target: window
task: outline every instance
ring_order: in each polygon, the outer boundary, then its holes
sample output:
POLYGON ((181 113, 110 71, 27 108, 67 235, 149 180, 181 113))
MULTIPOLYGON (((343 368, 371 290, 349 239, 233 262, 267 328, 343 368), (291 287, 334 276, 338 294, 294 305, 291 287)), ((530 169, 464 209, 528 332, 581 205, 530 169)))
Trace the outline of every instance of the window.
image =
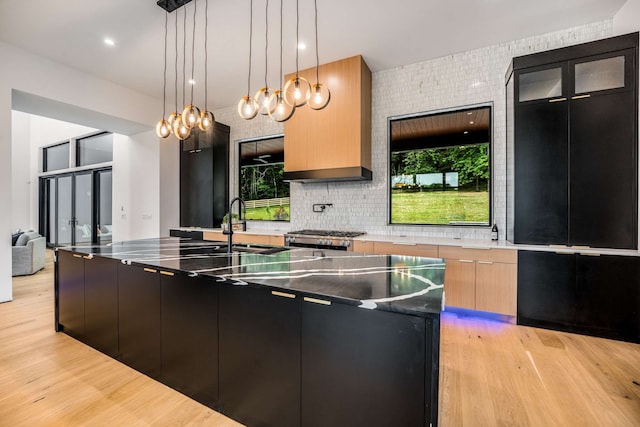
POLYGON ((65 142, 63 143, 43 148, 43 172, 48 172, 58 170, 67 169, 70 167, 69 158, 69 142, 65 142))
POLYGON ((254 220, 264 220, 289 221, 290 216, 289 183, 283 181, 284 165, 284 136, 277 136, 263 139, 239 142, 240 197, 246 202, 247 214, 247 219, 254 220))
POLYGON ((452 111, 428 113, 422 115, 390 119, 390 224, 455 225, 490 225, 490 172, 491 106, 483 106, 452 111))
POLYGON ((109 133, 102 133, 87 137, 76 139, 77 166, 83 166, 107 162, 111 162, 113 159, 113 134, 109 133))

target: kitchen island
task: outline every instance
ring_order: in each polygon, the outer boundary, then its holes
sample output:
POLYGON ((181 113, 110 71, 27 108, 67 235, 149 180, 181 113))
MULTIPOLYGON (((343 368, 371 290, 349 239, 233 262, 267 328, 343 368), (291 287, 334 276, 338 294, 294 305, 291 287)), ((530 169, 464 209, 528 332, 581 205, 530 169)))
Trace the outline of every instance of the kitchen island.
POLYGON ((351 252, 239 245, 228 255, 226 245, 182 238, 160 238, 117 243, 105 246, 63 248, 56 252, 56 328, 151 377, 247 425, 312 426, 437 425, 440 316, 445 265, 442 259, 387 255, 368 255, 351 252))

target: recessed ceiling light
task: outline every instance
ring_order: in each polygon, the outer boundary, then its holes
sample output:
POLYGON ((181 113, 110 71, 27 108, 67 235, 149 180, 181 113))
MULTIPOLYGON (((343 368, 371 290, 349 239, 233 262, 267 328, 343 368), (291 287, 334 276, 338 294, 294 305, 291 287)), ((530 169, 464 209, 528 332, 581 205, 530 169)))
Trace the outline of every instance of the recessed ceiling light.
POLYGON ((298 47, 299 50, 305 50, 306 48, 306 44, 303 42, 299 42, 298 47))
POLYGON ((465 131, 463 132, 465 135, 469 133, 469 131, 465 131))
POLYGON ((468 112, 467 115, 469 115, 469 116, 473 114, 473 112, 468 112))
POLYGON ((196 84, 196 81, 193 79, 189 79, 188 82, 189 84, 194 85, 196 84))
POLYGON ((109 38, 104 38, 104 40, 103 40, 105 44, 112 47, 115 46, 115 41, 113 39, 109 38))
POLYGON ((473 125, 474 123, 474 121, 470 121, 469 124, 473 125))

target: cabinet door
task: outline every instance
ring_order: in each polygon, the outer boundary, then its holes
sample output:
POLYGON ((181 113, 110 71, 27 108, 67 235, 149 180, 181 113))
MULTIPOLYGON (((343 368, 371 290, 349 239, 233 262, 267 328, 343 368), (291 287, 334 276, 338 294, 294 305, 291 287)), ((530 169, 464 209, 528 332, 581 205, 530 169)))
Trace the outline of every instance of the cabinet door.
POLYGON ((79 339, 84 338, 85 328, 84 260, 81 255, 69 252, 64 250, 57 251, 58 275, 58 324, 62 327, 62 331, 69 335, 79 339))
POLYGON ((119 285, 118 302, 119 324, 119 343, 121 359, 124 363, 141 372, 157 380, 161 380, 161 369, 160 302, 160 282, 159 275, 155 269, 119 264, 118 269, 119 285))
POLYGON ((575 323, 579 331, 605 337, 638 341, 638 321, 640 310, 639 300, 640 292, 640 258, 619 256, 596 256, 576 255, 577 287, 577 298, 575 323))
POLYGON ((576 311, 575 263, 575 257, 573 253, 559 254, 551 252, 519 251, 518 263, 517 322, 524 325, 557 328, 564 330, 573 325, 576 311))
POLYGON ((293 294, 248 286, 222 285, 219 290, 220 372, 220 411, 247 425, 282 426, 300 426, 300 299, 293 294))
POLYGON ((210 407, 216 407, 218 398, 218 285, 213 281, 197 278, 191 278, 166 272, 161 277, 161 304, 162 382, 210 407))
POLYGON ((429 406, 426 394, 430 387, 430 375, 426 375, 426 367, 431 368, 431 345, 426 344, 426 319, 395 313, 365 309, 339 304, 326 305, 303 302, 302 317, 302 426, 408 426, 429 425, 429 406))
POLYGON ((476 287, 475 283, 476 277, 475 268, 475 264, 473 260, 469 260, 447 259, 446 262, 444 287, 445 297, 445 305, 450 306, 464 308, 475 309, 476 301, 476 287))
POLYGON ((570 105, 570 220, 569 241, 570 245, 582 245, 607 248, 636 249, 637 245, 637 110, 631 107, 637 103, 634 89, 635 85, 629 71, 634 60, 634 55, 618 53, 611 57, 598 56, 594 59, 572 64, 576 70, 576 90, 591 88, 592 92, 573 96, 570 105), (579 67, 596 68, 595 71, 578 73, 579 67), (611 61, 611 65, 591 65, 611 61))
POLYGON ((84 260, 85 296, 85 342, 100 351, 114 358, 118 358, 118 267, 119 261, 100 257, 84 260))
POLYGON ((484 311, 497 313, 514 316, 517 314, 516 306, 517 300, 517 264, 494 263, 490 261, 478 261, 476 264, 476 309, 484 311))
MULTIPOLYGON (((566 244, 568 235, 568 186, 568 104, 565 97, 557 97, 549 99, 538 99, 515 103, 514 186, 514 242, 521 244, 566 244)), ((516 78, 521 80, 529 75, 549 70, 542 70, 516 73, 516 78)), ((564 76, 565 68, 558 66, 553 66, 564 76)), ((516 96, 522 93, 522 89, 516 90, 516 96)), ((550 88, 548 94, 557 94, 550 88)))

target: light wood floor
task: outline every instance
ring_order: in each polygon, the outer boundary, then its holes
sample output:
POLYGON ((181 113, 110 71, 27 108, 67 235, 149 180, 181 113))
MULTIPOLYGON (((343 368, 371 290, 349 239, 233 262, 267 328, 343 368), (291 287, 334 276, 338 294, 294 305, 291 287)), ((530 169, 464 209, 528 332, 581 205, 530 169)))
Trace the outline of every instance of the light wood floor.
MULTIPOLYGON (((440 395, 440 426, 640 426, 640 345, 525 327, 445 313, 442 320, 440 395)), ((186 425, 239 426, 235 422, 63 334, 56 334, 53 329, 53 268, 50 258, 44 271, 32 276, 14 278, 14 301, 0 304, 0 426, 153 425, 186 425)))

